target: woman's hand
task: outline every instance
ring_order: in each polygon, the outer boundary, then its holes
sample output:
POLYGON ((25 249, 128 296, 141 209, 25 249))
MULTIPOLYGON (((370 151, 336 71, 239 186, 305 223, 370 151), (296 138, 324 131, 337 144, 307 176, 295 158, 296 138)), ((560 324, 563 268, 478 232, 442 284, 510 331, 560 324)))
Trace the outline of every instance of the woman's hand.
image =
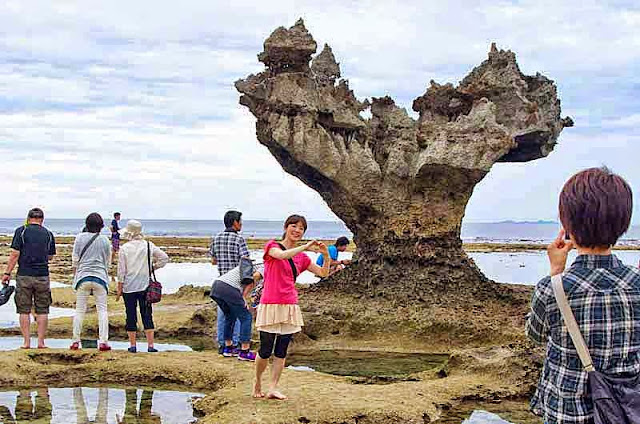
POLYGON ((118 282, 117 284, 117 288, 116 301, 119 301, 120 297, 122 297, 123 291, 123 284, 122 282, 118 282))
POLYGON ((322 244, 316 240, 311 240, 313 241, 310 241, 304 245, 304 249, 305 251, 309 251, 317 253, 319 250, 319 244, 322 244))
POLYGON ((547 252, 550 264, 550 275, 553 276, 562 273, 566 267, 566 263, 569 251, 573 249, 573 245, 572 241, 564 239, 565 235, 565 230, 561 229, 557 237, 547 248, 547 252))
POLYGON ((328 257, 329 254, 327 245, 325 243, 321 242, 317 242, 318 249, 320 253, 327 257, 328 257))

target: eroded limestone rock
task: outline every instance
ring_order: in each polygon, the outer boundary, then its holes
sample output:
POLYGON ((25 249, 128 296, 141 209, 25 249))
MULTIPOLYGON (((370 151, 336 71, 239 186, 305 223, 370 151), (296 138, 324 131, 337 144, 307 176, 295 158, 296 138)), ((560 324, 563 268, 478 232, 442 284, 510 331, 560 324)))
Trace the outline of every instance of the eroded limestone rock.
POLYGON ((291 29, 277 28, 264 43, 264 51, 257 56, 268 67, 264 72, 236 82, 236 87, 242 94, 240 101, 255 115, 258 140, 269 149, 285 170, 315 189, 355 235, 358 263, 336 280, 357 280, 356 286, 366 285, 370 291, 381 293, 399 284, 413 294, 460 286, 479 287, 488 282, 462 250, 459 235, 466 206, 475 186, 489 171, 494 163, 530 161, 549 155, 562 129, 573 124, 570 118, 561 118, 555 83, 542 75, 526 76, 519 70, 514 53, 491 47, 487 60, 473 70, 457 87, 452 84, 440 85, 432 81, 425 93, 414 101, 413 109, 420 114, 418 120, 413 119, 389 97, 358 101, 345 80, 335 81, 342 74, 329 45, 308 65, 317 45, 300 20, 291 29), (369 107, 373 118, 365 120, 359 113, 369 107))

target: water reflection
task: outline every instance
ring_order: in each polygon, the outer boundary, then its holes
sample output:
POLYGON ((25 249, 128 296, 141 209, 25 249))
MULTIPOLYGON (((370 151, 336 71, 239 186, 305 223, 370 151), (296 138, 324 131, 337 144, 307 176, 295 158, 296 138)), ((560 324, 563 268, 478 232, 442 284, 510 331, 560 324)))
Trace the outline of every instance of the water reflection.
MULTIPOLYGON (((14 350, 19 349, 23 342, 22 336, 8 336, 6 337, 0 337, 0 351, 14 350)), ((160 351, 191 351, 192 348, 183 344, 161 343, 157 343, 153 346, 160 351)), ((72 342, 72 339, 61 339, 47 338, 46 343, 49 348, 68 349, 72 342)), ((128 342, 110 340, 109 343, 113 350, 126 350, 129 346, 128 342)), ((97 349, 97 344, 96 340, 82 340, 82 349, 97 349)), ((146 352, 146 342, 141 342, 137 344, 138 352, 146 352)), ((32 337, 31 346, 37 346, 37 340, 32 337)))
POLYGON ((4 424, 117 424, 155 424, 164 423, 183 424, 194 423, 197 419, 193 416, 192 399, 202 395, 186 392, 143 390, 132 388, 121 389, 105 388, 78 388, 46 388, 7 392, 0 392, 0 422, 4 424))

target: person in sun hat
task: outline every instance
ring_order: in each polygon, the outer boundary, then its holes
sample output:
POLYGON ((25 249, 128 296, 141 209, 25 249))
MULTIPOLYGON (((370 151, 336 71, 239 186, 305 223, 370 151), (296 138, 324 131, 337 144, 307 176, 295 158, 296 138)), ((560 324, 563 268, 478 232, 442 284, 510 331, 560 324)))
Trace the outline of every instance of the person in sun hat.
POLYGON ((148 352, 158 352, 154 347, 154 325, 152 315, 152 305, 146 301, 146 290, 149 284, 150 274, 148 260, 150 255, 152 269, 158 269, 164 267, 169 261, 168 255, 150 241, 144 239, 142 223, 136 220, 129 220, 125 228, 120 230, 120 234, 128 241, 119 249, 117 278, 118 276, 117 293, 118 297, 122 296, 124 300, 126 313, 126 329, 130 343, 129 352, 136 353, 137 311, 139 307, 148 346, 148 352))

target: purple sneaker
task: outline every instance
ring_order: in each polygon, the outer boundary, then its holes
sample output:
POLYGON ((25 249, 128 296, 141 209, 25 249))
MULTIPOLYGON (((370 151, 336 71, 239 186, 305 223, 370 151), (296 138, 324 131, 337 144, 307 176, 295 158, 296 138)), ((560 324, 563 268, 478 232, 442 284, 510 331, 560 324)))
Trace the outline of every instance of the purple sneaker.
POLYGON ((223 349, 222 355, 225 357, 231 357, 238 356, 239 352, 239 350, 237 347, 233 346, 225 346, 223 349))
POLYGON ((240 352, 238 355, 238 360, 243 361, 255 361, 256 357, 256 356, 255 352, 251 352, 250 350, 240 350, 240 352))

